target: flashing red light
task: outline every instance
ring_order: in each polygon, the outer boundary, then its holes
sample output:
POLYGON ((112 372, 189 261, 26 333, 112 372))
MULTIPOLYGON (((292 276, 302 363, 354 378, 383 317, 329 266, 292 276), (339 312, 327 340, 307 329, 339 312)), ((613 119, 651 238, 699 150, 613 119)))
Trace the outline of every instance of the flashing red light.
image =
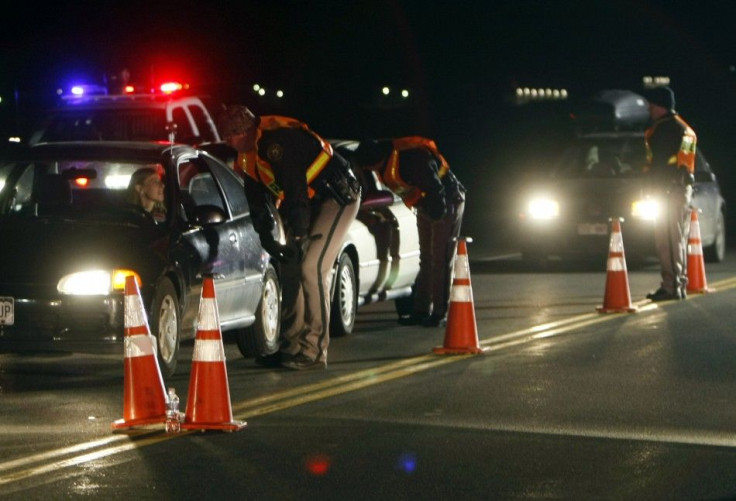
POLYGON ((170 94, 179 91, 183 89, 183 85, 178 82, 166 82, 160 85, 160 91, 166 94, 170 94))
POLYGON ((76 184, 81 187, 86 187, 89 183, 89 179, 87 178, 82 177, 80 178, 76 178, 75 181, 76 184))

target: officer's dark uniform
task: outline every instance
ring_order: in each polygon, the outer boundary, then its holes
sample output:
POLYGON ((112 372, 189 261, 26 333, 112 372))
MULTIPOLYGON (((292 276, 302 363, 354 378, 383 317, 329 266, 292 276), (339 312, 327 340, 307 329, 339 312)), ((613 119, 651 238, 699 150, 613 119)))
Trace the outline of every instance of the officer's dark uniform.
POLYGON ((674 95, 669 88, 659 88, 644 94, 650 103, 660 106, 668 110, 666 114, 656 119, 645 134, 648 164, 646 168, 649 194, 662 202, 664 214, 655 221, 655 245, 660 262, 662 282, 659 289, 647 295, 651 300, 681 299, 686 297, 687 271, 687 241, 689 229, 690 209, 697 137, 694 131, 674 110, 674 95))
POLYGON ((256 119, 257 128, 254 151, 240 153, 236 162, 245 173, 245 190, 250 202, 253 221, 266 250, 282 259, 282 304, 283 308, 281 364, 294 369, 326 366, 329 341, 330 295, 333 266, 345 236, 358 211, 360 199, 360 187, 346 160, 332 150, 329 144, 303 124, 291 118, 272 116, 262 116, 256 119), (286 229, 286 245, 282 246, 273 240, 272 233, 274 222, 266 204, 275 201, 286 229))
POLYGON ((452 273, 456 247, 455 241, 459 235, 464 211, 465 189, 452 172, 433 141, 421 137, 414 136, 389 140, 367 141, 360 144, 355 156, 364 168, 372 168, 377 171, 385 184, 400 196, 407 206, 416 210, 420 248, 420 269, 414 288, 413 310, 410 316, 400 318, 399 322, 406 325, 417 324, 436 326, 444 323, 448 307, 452 273))

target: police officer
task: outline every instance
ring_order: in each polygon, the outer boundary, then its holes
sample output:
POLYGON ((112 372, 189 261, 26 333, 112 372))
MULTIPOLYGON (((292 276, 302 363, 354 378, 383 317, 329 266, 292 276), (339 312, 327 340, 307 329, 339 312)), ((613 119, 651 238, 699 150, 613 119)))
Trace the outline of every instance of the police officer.
POLYGON ((648 294, 647 298, 656 301, 686 298, 687 271, 686 249, 689 226, 689 213, 691 200, 697 138, 695 132, 675 110, 675 99, 673 90, 668 87, 659 87, 643 92, 649 104, 649 111, 652 123, 645 133, 645 138, 647 153, 647 164, 645 168, 648 178, 648 187, 650 194, 663 203, 664 215, 656 220, 654 233, 656 249, 660 262, 662 280, 659 289, 648 294))
POLYGON ((283 320, 282 325, 283 344, 277 357, 262 357, 259 362, 270 365, 277 358, 282 366, 296 370, 326 367, 329 338, 330 301, 332 269, 346 233, 357 213, 360 199, 360 187, 346 160, 334 152, 328 143, 302 123, 292 118, 277 116, 255 116, 247 107, 237 105, 227 107, 220 118, 220 131, 224 140, 238 151, 236 165, 245 172, 246 193, 249 198, 254 225, 259 234, 263 247, 271 254, 281 260, 283 320), (286 245, 275 242, 272 236, 274 221, 266 206, 272 202, 276 203, 286 230, 286 245))
POLYGON ((453 263, 464 210, 465 188, 450 170, 447 162, 438 150, 434 141, 418 136, 362 141, 356 151, 356 158, 361 167, 376 171, 388 187, 400 196, 407 206, 416 210, 420 250, 420 269, 414 287, 413 307, 410 315, 399 317, 399 323, 405 325, 441 326, 445 324, 449 301, 453 263))

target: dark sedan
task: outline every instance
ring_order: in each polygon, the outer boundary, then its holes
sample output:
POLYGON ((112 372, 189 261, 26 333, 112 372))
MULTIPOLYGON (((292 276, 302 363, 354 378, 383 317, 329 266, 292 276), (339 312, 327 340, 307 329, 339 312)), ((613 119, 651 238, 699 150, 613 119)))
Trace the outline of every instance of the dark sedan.
POLYGON ((123 321, 123 287, 125 276, 134 275, 138 279, 153 336, 157 339, 159 360, 164 374, 174 373, 180 341, 196 336, 196 320, 203 276, 214 276, 222 331, 236 330, 242 352, 260 354, 271 351, 278 341, 280 310, 280 287, 276 273, 253 228, 249 208, 239 177, 219 160, 192 147, 162 143, 78 143, 43 144, 0 155, 0 232, 4 236, 0 254, 0 351, 96 351, 111 348, 122 353, 123 321), (125 193, 133 173, 142 168, 153 168, 164 184, 164 208, 155 216, 129 201, 125 193))
MULTIPOLYGON (((642 260, 655 255, 653 223, 662 210, 658 200, 647 195, 642 169, 646 162, 643 131, 623 131, 584 134, 573 140, 546 178, 542 176, 525 190, 521 199, 519 226, 523 258, 532 263, 540 263, 553 255, 565 258, 595 257, 604 260, 607 255, 609 240, 609 218, 623 218, 622 233, 627 259, 642 260)), ((698 147, 696 159, 692 206, 697 211, 705 259, 710 262, 723 261, 726 250, 725 212, 726 204, 715 174, 702 151, 698 147)))

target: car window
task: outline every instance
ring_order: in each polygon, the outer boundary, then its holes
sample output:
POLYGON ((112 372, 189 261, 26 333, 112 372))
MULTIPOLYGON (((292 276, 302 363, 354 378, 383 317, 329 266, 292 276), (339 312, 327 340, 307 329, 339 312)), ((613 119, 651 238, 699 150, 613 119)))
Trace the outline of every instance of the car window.
POLYGON ((189 120, 183 107, 177 106, 172 109, 172 120, 176 125, 176 138, 177 142, 190 142, 195 135, 195 134, 191 127, 189 120))
MULTIPOLYGON (((161 164, 59 159, 12 164, 13 178, 6 176, 7 185, 3 190, 3 209, 5 213, 15 213, 23 215, 61 215, 89 219, 120 219, 127 211, 129 217, 135 201, 131 198, 129 186, 136 172, 155 174, 151 184, 164 183, 164 169, 161 164)), ((167 220, 168 202, 165 188, 162 201, 157 201, 149 212, 157 222, 167 220)), ((139 212, 134 216, 139 218, 146 213, 139 212)), ((3 172, 8 168, 4 165, 3 172)))
POLYGON ((178 171, 179 186, 185 208, 185 213, 190 213, 190 209, 194 206, 211 205, 220 208, 225 214, 229 213, 218 184, 215 178, 205 162, 199 159, 193 159, 179 164, 178 171))
POLYGON ((200 106, 194 105, 189 107, 190 112, 199 132, 199 135, 196 142, 200 143, 205 142, 213 142, 217 140, 213 135, 204 110, 200 106))
POLYGON ((247 214, 249 210, 247 199, 244 192, 243 181, 230 169, 210 159, 205 159, 219 181, 224 190, 232 212, 233 217, 247 214))

